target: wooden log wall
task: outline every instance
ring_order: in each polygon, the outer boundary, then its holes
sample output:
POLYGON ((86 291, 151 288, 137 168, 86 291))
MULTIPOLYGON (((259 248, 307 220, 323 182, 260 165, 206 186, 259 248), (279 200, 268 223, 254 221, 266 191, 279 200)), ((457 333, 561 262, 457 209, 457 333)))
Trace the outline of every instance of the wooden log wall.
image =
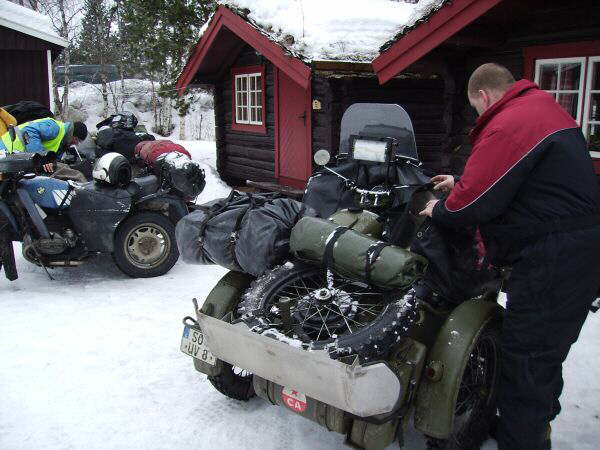
POLYGON ((314 75, 312 85, 312 98, 321 101, 322 109, 317 111, 313 110, 313 151, 324 148, 336 153, 339 146, 340 124, 343 113, 351 105, 358 102, 373 103, 397 103, 406 109, 412 120, 415 131, 417 147, 424 164, 431 170, 440 170, 445 164, 451 120, 446 102, 447 90, 451 87, 440 77, 433 79, 393 79, 381 87, 375 77, 362 75, 348 76, 340 76, 314 75))
POLYGON ((242 184, 248 179, 256 181, 275 181, 275 150, 274 80, 273 66, 267 59, 256 54, 253 48, 246 46, 231 67, 240 67, 260 65, 265 65, 266 113, 266 122, 267 134, 232 131, 231 127, 234 119, 232 106, 233 96, 233 83, 229 70, 215 87, 215 112, 217 159, 217 167, 221 177, 233 184, 242 184))

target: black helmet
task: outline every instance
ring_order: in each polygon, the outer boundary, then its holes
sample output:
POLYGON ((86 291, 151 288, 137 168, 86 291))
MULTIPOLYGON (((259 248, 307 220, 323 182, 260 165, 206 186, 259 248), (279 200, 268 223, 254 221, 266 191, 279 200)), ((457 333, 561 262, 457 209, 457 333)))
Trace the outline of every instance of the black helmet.
POLYGON ((134 130, 138 123, 138 119, 134 114, 127 112, 122 112, 116 114, 112 116, 111 124, 110 124, 112 128, 117 128, 127 130, 134 130))
POLYGON ((120 113, 114 114, 103 120, 95 125, 98 130, 104 126, 110 126, 114 128, 134 131, 138 123, 138 119, 134 114, 127 112, 122 112, 120 113))

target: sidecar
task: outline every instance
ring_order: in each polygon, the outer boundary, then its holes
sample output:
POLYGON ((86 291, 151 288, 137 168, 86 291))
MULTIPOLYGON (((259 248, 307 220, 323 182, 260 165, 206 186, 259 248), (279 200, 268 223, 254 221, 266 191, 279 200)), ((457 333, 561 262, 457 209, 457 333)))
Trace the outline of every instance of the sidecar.
POLYGON ((424 301, 413 288, 429 269, 427 259, 411 251, 409 240, 425 232, 417 213, 426 199, 426 180, 419 167, 411 120, 399 105, 354 105, 344 114, 337 166, 317 172, 310 182, 321 195, 305 196, 328 219, 302 218, 295 226, 290 237, 291 260, 258 278, 230 271, 217 284, 193 317, 185 317, 181 350, 192 357, 196 370, 206 375, 217 390, 234 399, 247 400, 254 395, 307 418, 329 430, 344 434, 347 444, 356 448, 382 449, 398 439, 402 446, 404 426, 413 418, 414 427, 427 437, 429 449, 455 449, 474 448, 486 438, 489 422, 496 412, 495 395, 498 379, 498 333, 503 310, 497 303, 497 288, 463 296, 459 302, 424 301), (389 226, 403 215, 406 227, 389 226), (381 192, 391 193, 384 202, 377 198, 381 192), (327 190, 328 176, 338 187, 327 190))

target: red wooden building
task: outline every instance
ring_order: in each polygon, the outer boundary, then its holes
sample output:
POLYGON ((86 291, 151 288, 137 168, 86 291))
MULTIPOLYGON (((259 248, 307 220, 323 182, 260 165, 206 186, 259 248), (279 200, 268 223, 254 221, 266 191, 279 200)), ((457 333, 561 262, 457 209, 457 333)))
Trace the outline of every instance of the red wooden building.
POLYGON ((600 157, 598 139, 600 135, 600 21, 600 3, 590 0, 577 0, 567 3, 561 0, 455 0, 427 2, 432 7, 416 9, 409 22, 400 24, 376 53, 337 60, 309 57, 297 51, 293 36, 280 29, 276 33, 253 20, 250 10, 220 6, 208 25, 179 79, 178 88, 183 89, 190 85, 209 85, 214 87, 218 166, 221 176, 235 183, 247 180, 275 182, 301 188, 312 169, 312 153, 320 147, 336 151, 341 114, 351 104, 357 102, 398 103, 405 107, 413 119, 419 151, 426 165, 432 170, 459 173, 470 151, 468 135, 476 115, 466 101, 466 85, 470 72, 483 62, 495 61, 508 66, 517 78, 524 77, 537 81, 542 88, 551 92, 584 128, 593 156, 600 157))
POLYGON ((69 43, 54 33, 48 17, 31 9, 6 0, 0 0, 0 105, 12 104, 22 100, 35 100, 52 108, 52 62, 69 43))

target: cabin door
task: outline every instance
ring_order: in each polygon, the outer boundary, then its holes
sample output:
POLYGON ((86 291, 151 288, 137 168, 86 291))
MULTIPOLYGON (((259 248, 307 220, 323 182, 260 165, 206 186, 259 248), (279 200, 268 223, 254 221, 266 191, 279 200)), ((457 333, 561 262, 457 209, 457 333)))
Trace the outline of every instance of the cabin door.
POLYGON ((275 69, 277 94, 275 98, 277 119, 276 132, 277 143, 276 148, 276 175, 280 184, 303 189, 312 169, 310 135, 310 91, 301 87, 280 70, 275 69))

